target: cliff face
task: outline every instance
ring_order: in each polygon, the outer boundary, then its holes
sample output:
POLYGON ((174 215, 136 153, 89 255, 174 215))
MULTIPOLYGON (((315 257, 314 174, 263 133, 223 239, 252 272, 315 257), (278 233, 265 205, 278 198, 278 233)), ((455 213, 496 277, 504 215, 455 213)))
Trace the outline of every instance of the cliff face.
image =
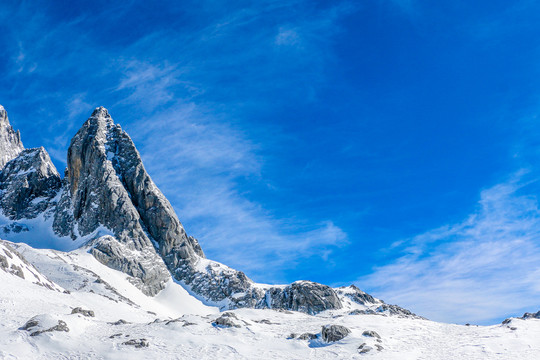
POLYGON ((21 140, 19 131, 14 131, 9 122, 6 110, 0 104, 0 169, 4 167, 6 163, 17 156, 24 148, 21 140))
POLYGON ((12 130, 4 116, 7 125, 0 129, 0 139, 8 139, 0 149, 0 159, 9 159, 0 174, 1 208, 4 215, 14 220, 34 218, 43 213, 44 217, 52 219, 52 229, 58 236, 74 239, 88 239, 86 245, 97 260, 130 276, 131 281, 147 295, 156 295, 172 277, 205 301, 220 305, 223 309, 244 307, 291 309, 313 314, 324 310, 341 308, 342 304, 335 291, 327 286, 306 281, 296 282, 288 286, 264 287, 255 284, 245 274, 206 258, 197 240, 187 234, 169 202, 153 182, 144 167, 140 156, 131 138, 113 120, 105 108, 99 106, 72 139, 68 150, 66 175, 62 181, 44 148, 23 150, 19 135, 12 130))
POLYGON ((7 163, 4 168, 0 173, 0 190, 2 195, 0 198, 0 207, 4 215, 14 220, 26 218, 34 218, 43 213, 51 207, 53 200, 61 186, 61 179, 48 154, 43 147, 24 150, 16 157, 7 163))

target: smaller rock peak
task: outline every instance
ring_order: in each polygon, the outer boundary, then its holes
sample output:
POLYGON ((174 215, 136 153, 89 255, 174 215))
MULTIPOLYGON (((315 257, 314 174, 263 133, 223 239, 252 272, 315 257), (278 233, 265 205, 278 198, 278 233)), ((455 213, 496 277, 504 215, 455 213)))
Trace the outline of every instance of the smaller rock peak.
POLYGON ((5 109, 1 104, 0 107, 0 124, 3 123, 9 123, 7 113, 5 109))

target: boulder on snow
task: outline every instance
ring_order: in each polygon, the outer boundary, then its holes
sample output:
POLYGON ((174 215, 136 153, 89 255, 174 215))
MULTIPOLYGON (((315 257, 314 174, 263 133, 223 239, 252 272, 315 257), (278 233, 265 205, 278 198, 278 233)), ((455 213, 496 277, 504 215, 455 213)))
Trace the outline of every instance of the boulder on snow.
POLYGON ((140 339, 132 339, 121 344, 126 345, 135 346, 135 348, 139 348, 148 347, 149 345, 149 341, 148 343, 147 339, 142 338, 140 339))
POLYGON ((365 343, 362 343, 358 348, 360 354, 364 354, 369 352, 374 349, 373 348, 365 343))
POLYGON ((317 338, 318 336, 317 334, 309 333, 305 333, 298 335, 294 333, 291 333, 288 338, 289 339, 308 340, 313 340, 317 338))
POLYGON ((81 308, 82 307, 77 307, 72 310, 71 314, 80 314, 87 317, 95 317, 95 315, 94 311, 90 310, 86 310, 81 308))
POLYGON ((240 328, 241 326, 235 323, 232 319, 234 319, 238 320, 237 316, 233 313, 225 312, 227 313, 224 313, 219 317, 214 320, 213 325, 221 327, 231 327, 240 328))
POLYGON ((338 325, 326 325, 322 327, 322 331, 321 332, 323 341, 328 342, 334 342, 339 341, 348 336, 351 332, 349 329, 344 326, 338 325))
POLYGON ((372 330, 367 330, 363 332, 362 335, 368 337, 373 337, 379 339, 381 339, 380 335, 376 332, 372 330))
POLYGON ((41 315, 35 316, 26 322, 20 329, 30 332, 30 336, 36 336, 46 332, 70 332, 65 321, 56 318, 50 315, 45 314, 41 315))

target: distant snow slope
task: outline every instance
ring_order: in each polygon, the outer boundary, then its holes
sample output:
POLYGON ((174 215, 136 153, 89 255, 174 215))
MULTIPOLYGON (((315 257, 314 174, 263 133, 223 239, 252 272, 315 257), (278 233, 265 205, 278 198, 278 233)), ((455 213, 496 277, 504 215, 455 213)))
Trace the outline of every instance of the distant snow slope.
MULTIPOLYGON (((102 265, 83 249, 67 253, 53 250, 34 249, 27 245, 0 242, 0 256, 7 258, 8 265, 0 268, 0 359, 318 359, 540 359, 540 319, 513 319, 504 324, 492 326, 468 326, 444 324, 410 317, 365 315, 350 315, 351 309, 364 310, 382 302, 374 302, 362 307, 356 302, 348 303, 345 309, 326 311, 314 316, 298 312, 263 309, 239 309, 224 314, 234 327, 216 326, 215 319, 223 315, 214 307, 205 306, 172 281, 166 284, 166 288, 155 297, 148 297, 130 283, 127 275, 102 265), (352 332, 340 341, 326 344, 321 337, 321 327, 328 324, 343 325, 352 332), (20 277, 16 268, 11 271, 11 264, 21 268, 25 278, 20 277), (366 331, 374 331, 380 338, 364 335, 366 331), (85 310, 91 310, 94 316, 84 316, 85 310)), ((341 288, 336 291, 354 298, 359 293, 353 288, 341 288)))

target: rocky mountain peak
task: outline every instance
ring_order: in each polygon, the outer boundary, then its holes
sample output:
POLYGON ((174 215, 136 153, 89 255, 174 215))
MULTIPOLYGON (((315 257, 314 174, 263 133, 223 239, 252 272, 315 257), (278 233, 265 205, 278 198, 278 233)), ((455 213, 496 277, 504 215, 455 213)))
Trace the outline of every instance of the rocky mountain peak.
POLYGON ((61 186, 61 179, 48 154, 44 148, 36 148, 26 149, 20 152, 18 156, 8 162, 0 173, 0 191, 2 191, 2 195, 0 199, 0 208, 5 216, 15 220, 23 218, 34 218, 49 208, 52 200, 56 195, 61 186))
MULTIPOLYGON (((151 179, 131 138, 112 118, 105 107, 97 107, 72 139, 68 150, 66 175, 62 181, 47 154, 43 148, 25 150, 17 157, 23 149, 19 138, 6 137, 9 141, 0 142, 9 152, 3 151, 9 161, 4 171, 0 172, 1 209, 11 220, 30 219, 44 213, 56 235, 84 241, 90 252, 99 262, 130 276, 129 280, 146 294, 152 296, 160 292, 172 277, 199 297, 225 309, 245 307, 288 309, 314 314, 325 310, 342 308, 342 302, 333 288, 308 281, 296 282, 287 286, 261 286, 256 284, 243 273, 206 258, 197 240, 187 234, 171 205, 151 179)), ((15 134, 10 126, 3 134, 15 134)))
POLYGON ((98 107, 96 107, 92 113, 89 119, 89 121, 97 121, 104 122, 108 124, 112 124, 113 122, 112 118, 106 108, 102 106, 98 107))
POLYGON ((7 113, 3 106, 0 105, 0 170, 4 167, 6 163, 17 156, 24 148, 21 140, 19 131, 15 131, 11 126, 9 122, 7 113))

